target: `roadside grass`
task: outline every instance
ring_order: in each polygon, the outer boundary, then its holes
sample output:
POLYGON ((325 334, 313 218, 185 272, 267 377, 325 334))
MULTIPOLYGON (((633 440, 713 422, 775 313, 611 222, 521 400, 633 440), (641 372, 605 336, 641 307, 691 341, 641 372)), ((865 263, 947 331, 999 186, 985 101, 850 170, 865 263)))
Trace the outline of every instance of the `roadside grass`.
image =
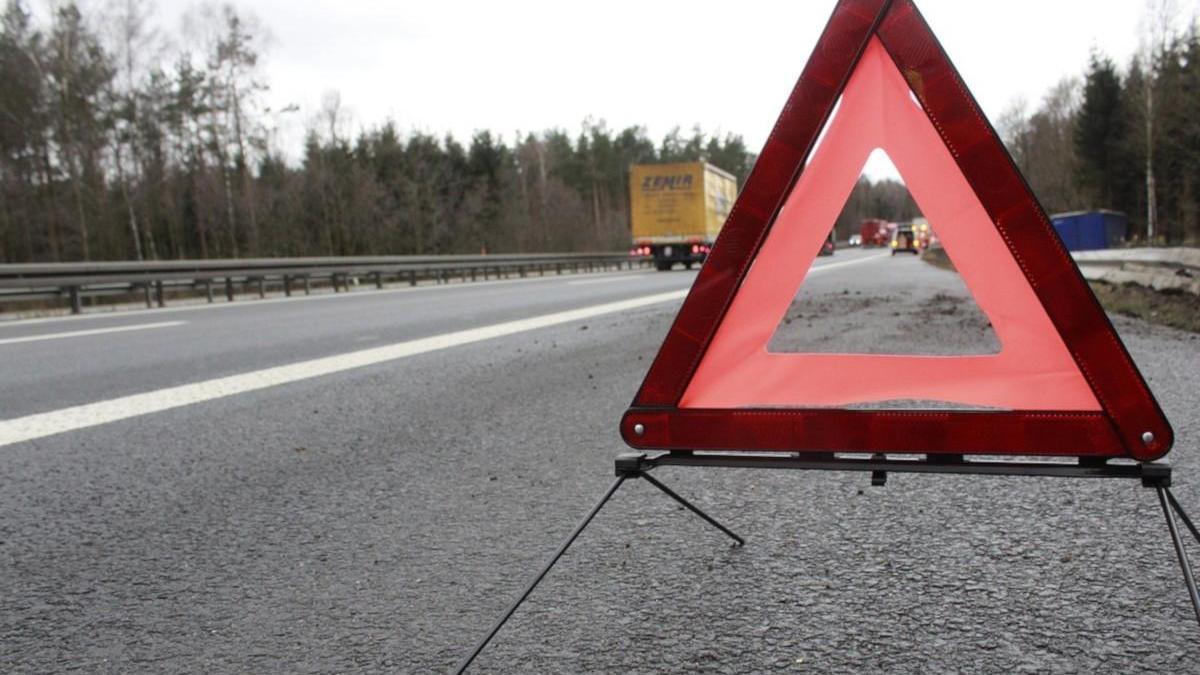
MULTIPOLYGON (((1159 291, 1136 284, 1114 284, 1098 281, 1092 281, 1088 284, 1107 312, 1141 319, 1150 322, 1200 334, 1200 297, 1180 290, 1159 291)), ((954 265, 941 247, 925 250, 921 256, 924 261, 940 269, 955 271, 954 265)))
POLYGON ((925 249, 921 254, 921 259, 937 268, 956 272, 956 269, 943 248, 940 245, 935 247, 925 249))
POLYGON ((1200 297, 1181 290, 1158 291, 1138 284, 1112 284, 1104 282, 1090 282, 1093 291, 1107 311, 1148 321, 1195 333, 1200 333, 1200 297))

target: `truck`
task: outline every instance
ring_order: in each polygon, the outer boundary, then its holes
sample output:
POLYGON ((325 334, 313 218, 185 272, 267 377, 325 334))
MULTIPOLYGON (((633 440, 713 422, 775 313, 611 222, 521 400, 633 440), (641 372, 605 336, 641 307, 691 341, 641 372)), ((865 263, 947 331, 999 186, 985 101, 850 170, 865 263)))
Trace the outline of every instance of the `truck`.
POLYGON ((890 238, 889 224, 888 221, 876 218, 872 218, 861 221, 860 228, 860 245, 867 248, 876 247, 887 246, 890 238))
POLYGON ((707 162, 632 165, 630 169, 630 218, 634 257, 652 258, 658 271, 670 271, 677 262, 689 269, 704 262, 729 214, 737 195, 737 181, 733 175, 707 162))

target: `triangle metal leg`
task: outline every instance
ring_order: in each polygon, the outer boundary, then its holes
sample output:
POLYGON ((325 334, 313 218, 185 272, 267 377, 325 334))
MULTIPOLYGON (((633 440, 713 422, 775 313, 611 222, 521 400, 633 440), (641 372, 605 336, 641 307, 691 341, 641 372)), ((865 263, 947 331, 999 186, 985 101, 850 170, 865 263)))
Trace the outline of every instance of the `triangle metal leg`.
MULTIPOLYGON (((1164 513, 1175 550, 1180 563, 1189 595, 1197 618, 1197 622, 1200 623, 1200 593, 1197 589, 1197 585, 1175 517, 1176 510, 1182 513, 1181 509, 1168 488, 1160 484, 1155 486, 1162 509, 1164 513)), ((1185 520, 1195 536, 1196 530, 1184 515, 1185 520)))
POLYGON ((489 643, 513 614, 527 598, 613 495, 626 479, 625 475, 619 475, 616 480, 592 509, 582 520, 519 596, 495 623, 488 633, 480 640, 471 653, 460 662, 454 672, 458 675, 462 674, 489 643))
POLYGON ((1179 517, 1184 523, 1198 543, 1200 543, 1200 532, 1169 489, 1166 489, 1166 494, 1168 501, 1179 517))
POLYGON ((543 579, 624 482, 628 479, 643 478, 664 493, 733 539, 738 547, 745 544, 745 540, 660 482, 649 475, 648 470, 655 468, 654 464, 646 462, 645 454, 627 453, 619 457, 616 464, 616 480, 592 509, 581 521, 521 593, 494 624, 487 634, 478 642, 470 654, 461 660, 453 672, 457 675, 464 673, 472 663, 543 579))
POLYGON ((720 523, 660 482, 647 473, 642 473, 641 477, 677 502, 691 511, 727 535, 735 541, 735 546, 744 546, 745 540, 741 537, 720 523))

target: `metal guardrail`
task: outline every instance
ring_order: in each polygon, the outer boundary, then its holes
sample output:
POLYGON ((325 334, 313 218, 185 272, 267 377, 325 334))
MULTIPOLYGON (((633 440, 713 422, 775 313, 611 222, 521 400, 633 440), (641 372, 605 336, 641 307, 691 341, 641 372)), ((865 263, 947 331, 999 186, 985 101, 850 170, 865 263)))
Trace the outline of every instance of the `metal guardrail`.
POLYGON ((227 301, 233 301, 240 287, 244 291, 252 285, 263 298, 269 287, 281 288, 287 297, 297 290, 309 294, 314 283, 326 282, 338 293, 366 278, 380 289, 388 282, 415 285, 425 280, 443 283, 457 277, 464 281, 519 276, 588 272, 641 267, 648 261, 623 253, 409 256, 194 260, 142 262, 45 263, 0 265, 0 309, 5 302, 40 300, 67 300, 73 314, 82 312, 86 297, 143 294, 147 307, 166 306, 167 290, 203 292, 209 303, 214 301, 214 285, 222 285, 227 301))
POLYGON ((1200 249, 1179 247, 1175 248, 1150 248, 1116 249, 1076 252, 1072 254, 1085 278, 1116 284, 1134 283, 1161 291, 1180 291, 1200 295, 1200 249))

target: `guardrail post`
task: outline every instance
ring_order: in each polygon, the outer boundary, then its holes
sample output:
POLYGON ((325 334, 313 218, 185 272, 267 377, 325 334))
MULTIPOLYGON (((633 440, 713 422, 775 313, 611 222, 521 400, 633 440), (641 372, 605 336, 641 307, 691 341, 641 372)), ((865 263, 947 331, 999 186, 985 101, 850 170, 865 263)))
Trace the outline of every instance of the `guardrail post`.
POLYGON ((331 284, 335 293, 340 293, 339 280, 339 276, 336 272, 331 275, 331 284))
POLYGON ((212 279, 205 279, 204 281, 205 293, 207 301, 210 305, 213 302, 212 279))
POLYGON ((282 278, 283 285, 285 297, 291 297, 291 286, 292 276, 284 274, 282 278))
POLYGON ((310 280, 309 276, 307 274, 302 276, 303 282, 305 296, 310 295, 311 291, 310 280))
POLYGON ((227 301, 232 302, 234 301, 234 294, 233 277, 225 277, 225 290, 227 301))
POLYGON ((147 282, 142 285, 144 293, 144 297, 147 309, 153 308, 152 293, 151 286, 150 282, 147 282))
POLYGON ((378 272, 374 272, 374 277, 376 288, 380 290, 384 288, 383 278, 382 273, 377 271, 378 272))
POLYGON ((417 286, 417 275, 416 270, 409 270, 409 282, 410 286, 417 286))
POLYGON ((470 280, 474 283, 477 279, 477 272, 476 268, 472 267, 470 270, 470 280))
POLYGON ((80 288, 77 286, 69 286, 68 291, 70 300, 71 314, 78 314, 82 313, 82 306, 80 292, 80 288))
POLYGON ((256 280, 258 292, 260 299, 265 298, 265 277, 258 277, 256 280))
POLYGON ((159 280, 155 282, 155 297, 158 307, 165 307, 164 286, 163 281, 159 280))

